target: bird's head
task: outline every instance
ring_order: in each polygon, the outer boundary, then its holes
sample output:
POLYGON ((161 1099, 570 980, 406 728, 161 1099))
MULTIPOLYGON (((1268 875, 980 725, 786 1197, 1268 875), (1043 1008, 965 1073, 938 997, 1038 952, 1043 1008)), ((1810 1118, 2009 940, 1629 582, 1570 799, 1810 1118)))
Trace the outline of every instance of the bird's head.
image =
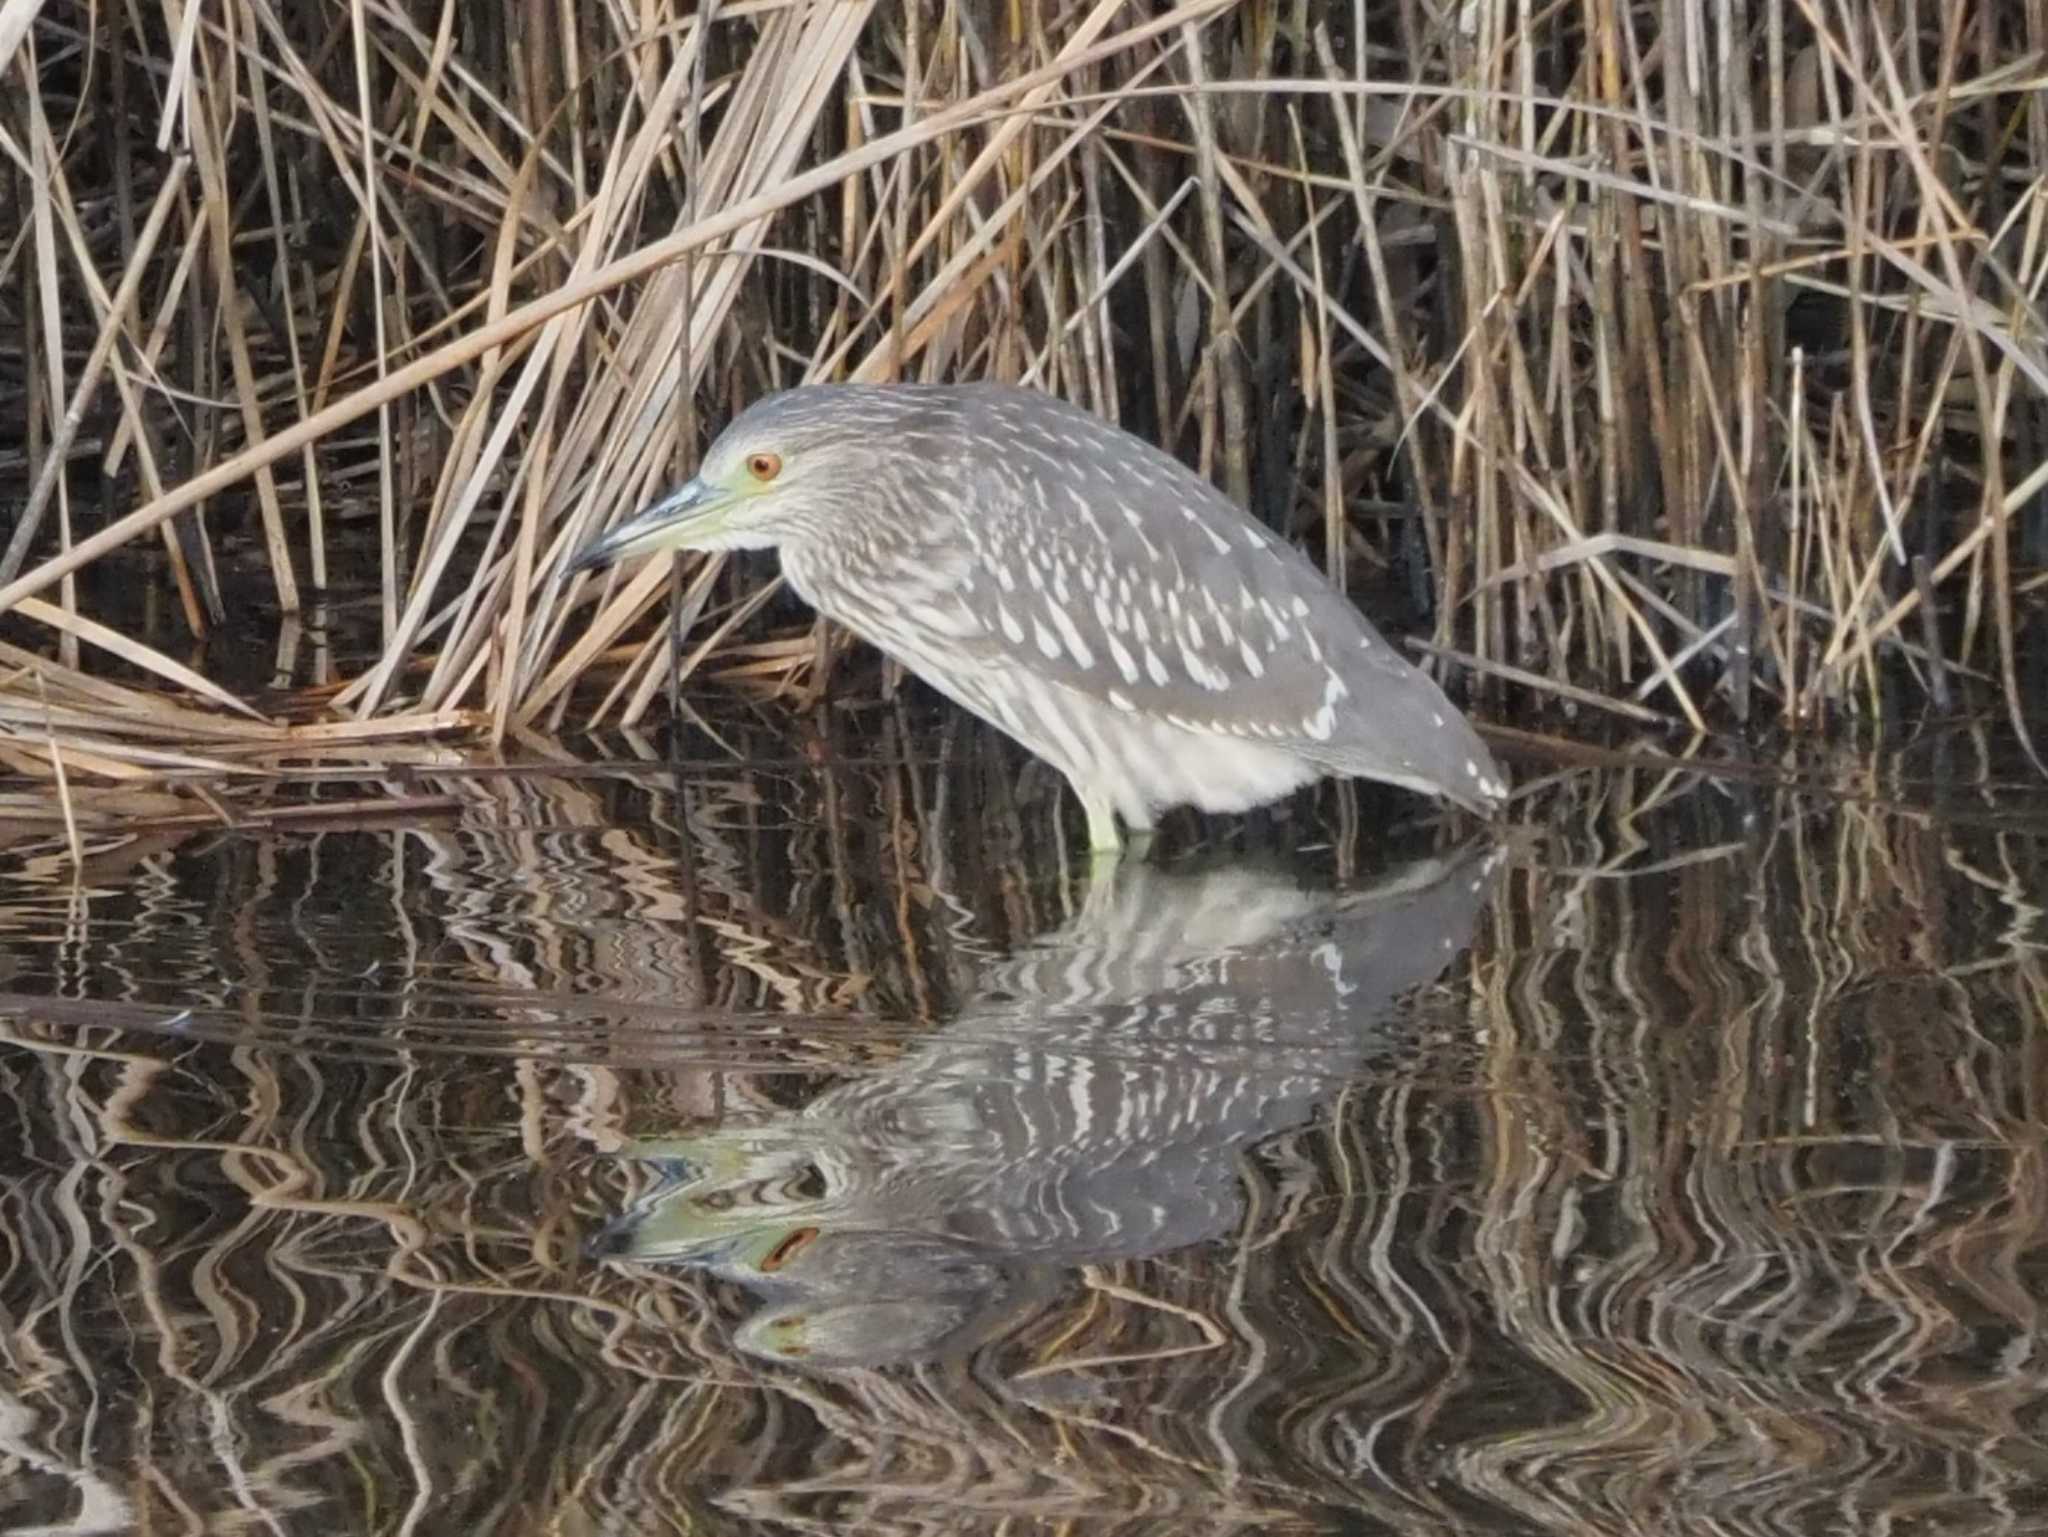
POLYGON ((858 499, 859 489, 873 470, 881 436, 897 426, 906 404, 877 389, 814 386, 764 398, 737 417, 711 445, 696 476, 581 550, 568 566, 568 574, 604 567, 632 557, 678 550, 707 551, 777 547, 818 530, 858 499))

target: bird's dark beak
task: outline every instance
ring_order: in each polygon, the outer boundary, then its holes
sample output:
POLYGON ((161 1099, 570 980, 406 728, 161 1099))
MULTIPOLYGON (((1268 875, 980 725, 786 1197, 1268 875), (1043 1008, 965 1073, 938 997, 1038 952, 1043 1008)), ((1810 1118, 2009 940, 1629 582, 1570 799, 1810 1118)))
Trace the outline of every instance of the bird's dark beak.
POLYGON ((730 498, 700 478, 694 478, 579 551, 564 570, 564 577, 599 569, 635 556, 698 547, 698 541, 717 532, 725 520, 730 498))

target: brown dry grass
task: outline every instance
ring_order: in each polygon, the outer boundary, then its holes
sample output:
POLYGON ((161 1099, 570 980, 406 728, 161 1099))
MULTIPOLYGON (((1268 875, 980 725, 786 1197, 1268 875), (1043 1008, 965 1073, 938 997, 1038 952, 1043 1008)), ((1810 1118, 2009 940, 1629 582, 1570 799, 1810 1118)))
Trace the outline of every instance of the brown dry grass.
MULTIPOLYGON (((1236 0, 1007 8, 806 0, 626 8, 226 4, 81 10, 4 0, 0 24, 0 472, 16 510, 0 563, 0 608, 25 646, 0 677, 9 751, 50 761, 36 672, 138 723, 172 707, 85 676, 108 656, 221 722, 235 702, 81 592, 80 572, 118 557, 121 583, 162 582, 195 636, 223 617, 222 543, 253 552, 271 603, 296 614, 371 558, 382 653, 321 698, 330 720, 515 729, 644 717, 668 676, 661 566, 558 587, 564 552, 679 475, 733 410, 763 390, 817 377, 1018 378, 1077 398, 1184 454, 1350 576, 1381 566, 1427 597, 1435 650, 1510 705, 1558 699, 1691 724, 1882 714, 1889 662, 1944 705, 1958 680, 1983 679, 2021 716, 2018 638, 2048 531, 2048 360, 2037 316, 2048 261, 2042 11, 2014 0, 1834 7, 1817 0, 1720 0, 1678 9, 1618 2, 1300 7, 1236 0)), ((697 634, 684 659, 756 688, 814 685, 828 651, 748 573, 707 561, 681 574, 697 634)))

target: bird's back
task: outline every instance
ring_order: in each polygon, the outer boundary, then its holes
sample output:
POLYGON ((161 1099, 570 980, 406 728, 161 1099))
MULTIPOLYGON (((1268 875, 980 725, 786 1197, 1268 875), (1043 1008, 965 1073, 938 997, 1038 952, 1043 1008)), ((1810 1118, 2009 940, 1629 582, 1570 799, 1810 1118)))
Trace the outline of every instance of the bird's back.
POLYGON ((955 475, 972 488, 962 529, 975 555, 959 597, 979 620, 985 644, 1009 649, 1049 679, 1107 698, 1115 709, 1167 718, 1190 728, 1283 745, 1329 771, 1379 778, 1485 810, 1498 803, 1506 787, 1489 751, 1432 679, 1400 657, 1359 610, 1304 556, 1179 460, 1085 410, 1040 393, 996 385, 971 385, 944 392, 957 404, 955 475))

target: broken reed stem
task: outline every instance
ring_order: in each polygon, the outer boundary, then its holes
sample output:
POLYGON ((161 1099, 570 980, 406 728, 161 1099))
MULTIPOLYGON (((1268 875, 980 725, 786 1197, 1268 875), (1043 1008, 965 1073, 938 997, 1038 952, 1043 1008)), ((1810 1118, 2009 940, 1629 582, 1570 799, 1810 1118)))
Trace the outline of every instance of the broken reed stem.
POLYGON ((72 801, 63 750, 57 740, 54 721, 50 713, 47 691, 42 673, 39 669, 34 675, 38 697, 42 705, 46 744, 72 866, 74 883, 83 878, 84 854, 77 816, 72 801))

